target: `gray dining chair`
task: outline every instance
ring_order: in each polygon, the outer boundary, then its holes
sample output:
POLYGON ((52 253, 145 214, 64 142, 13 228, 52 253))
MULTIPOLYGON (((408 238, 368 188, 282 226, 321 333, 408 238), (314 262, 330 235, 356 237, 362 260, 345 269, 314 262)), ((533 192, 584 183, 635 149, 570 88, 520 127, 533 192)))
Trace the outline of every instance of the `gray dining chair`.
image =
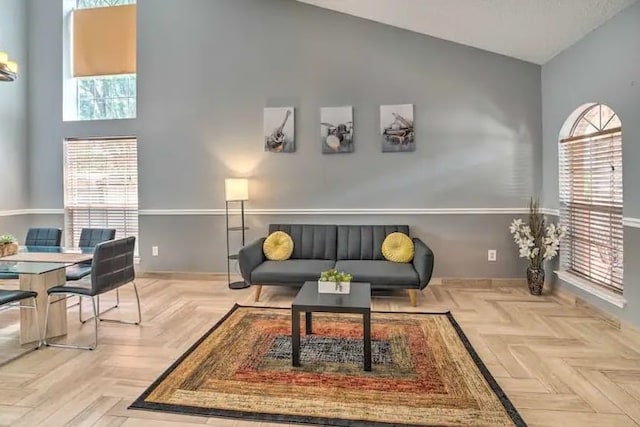
MULTIPOLYGON (((61 242, 62 230, 58 228, 30 228, 25 239, 25 246, 60 246, 61 242)), ((12 273, 0 273, 0 280, 6 280, 17 279, 19 278, 18 274, 12 273)))
POLYGON ((8 290, 0 289, 0 312, 6 310, 15 308, 20 309, 31 309, 35 311, 36 328, 38 332, 38 340, 36 346, 16 356, 4 361, 0 361, 0 367, 28 353, 41 347, 43 340, 40 326, 36 296, 37 298, 37 293, 33 291, 17 290, 8 290), (27 300, 31 300, 31 305, 22 305, 21 302, 27 300))
MULTIPOLYGON (((108 228, 82 228, 78 243, 78 247, 83 248, 93 248, 98 244, 104 241, 114 240, 116 233, 116 229, 108 228)), ((92 261, 87 261, 66 268, 66 281, 73 281, 81 280, 90 275, 91 269, 92 261)), ((103 314, 109 311, 119 307, 120 301, 119 292, 116 288, 116 301, 115 305, 100 313, 100 299, 98 295, 96 302, 99 314, 103 314)), ((78 312, 80 322, 84 324, 87 320, 82 319, 82 298, 79 298, 77 303, 79 307, 78 312)), ((74 306, 74 304, 67 307, 74 306)))
MULTIPOLYGON (((115 238, 116 230, 109 228, 82 228, 78 244, 78 247, 83 248, 93 248, 98 244, 102 242, 112 240, 115 238)), ((88 261, 71 266, 66 268, 66 281, 74 281, 79 280, 87 276, 91 273, 91 261, 88 261)))
POLYGON ((27 233, 25 240, 25 246, 60 246, 61 243, 62 231, 60 228, 30 228, 27 233))
POLYGON ((77 296, 81 298, 91 298, 93 310, 94 330, 94 345, 84 346, 72 344, 60 344, 44 341, 46 346, 94 350, 98 344, 98 321, 107 321, 139 325, 142 321, 139 294, 135 281, 134 260, 135 237, 127 237, 120 239, 112 240, 99 243, 95 248, 91 271, 91 282, 87 285, 80 283, 76 285, 66 284, 62 286, 56 286, 47 290, 48 297, 44 331, 45 338, 48 325, 49 308, 52 302, 59 301, 51 299, 58 297, 68 298, 70 296, 77 296), (96 301, 98 296, 130 283, 133 285, 136 298, 138 314, 138 320, 133 322, 121 320, 101 318, 98 310, 96 301))

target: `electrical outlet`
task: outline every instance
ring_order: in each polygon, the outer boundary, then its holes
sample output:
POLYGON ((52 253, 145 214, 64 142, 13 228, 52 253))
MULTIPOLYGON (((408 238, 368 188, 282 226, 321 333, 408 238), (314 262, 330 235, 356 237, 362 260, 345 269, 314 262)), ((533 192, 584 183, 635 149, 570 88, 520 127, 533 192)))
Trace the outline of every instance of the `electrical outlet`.
POLYGON ((158 257, 158 246, 153 246, 152 249, 152 256, 156 257, 157 255, 158 257))
POLYGON ((488 261, 493 262, 495 262, 497 259, 497 252, 495 249, 492 249, 488 250, 488 261))

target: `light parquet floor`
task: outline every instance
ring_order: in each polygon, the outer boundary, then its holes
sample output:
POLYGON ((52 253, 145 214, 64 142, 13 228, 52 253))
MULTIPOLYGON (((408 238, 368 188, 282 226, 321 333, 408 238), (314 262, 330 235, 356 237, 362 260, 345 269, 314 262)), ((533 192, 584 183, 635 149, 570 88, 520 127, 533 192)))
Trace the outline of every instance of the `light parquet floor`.
MULTIPOLYGON (((557 295, 530 296, 522 283, 494 280, 434 280, 425 292, 419 295, 418 307, 411 307, 405 293, 373 298, 373 310, 399 311, 451 311, 491 372, 530 426, 640 426, 640 332, 628 327, 617 328, 597 313, 557 295)), ((251 290, 231 291, 224 282, 151 279, 139 279, 143 309, 143 324, 139 326, 100 323, 100 345, 96 351, 71 350, 48 348, 39 350, 0 368, 0 426, 150 426, 167 427, 192 425, 235 426, 239 427, 283 425, 127 410, 127 406, 145 390, 163 371, 237 302, 244 305, 288 306, 295 295, 294 290, 264 287, 260 303, 253 303, 251 290)), ((7 347, 16 343, 18 312, 0 312, 0 359, 9 355, 7 347)), ((79 325, 76 306, 69 309, 69 339, 90 340, 92 324, 79 325)), ((135 307, 132 289, 122 288, 121 308, 104 317, 133 316, 135 307)))

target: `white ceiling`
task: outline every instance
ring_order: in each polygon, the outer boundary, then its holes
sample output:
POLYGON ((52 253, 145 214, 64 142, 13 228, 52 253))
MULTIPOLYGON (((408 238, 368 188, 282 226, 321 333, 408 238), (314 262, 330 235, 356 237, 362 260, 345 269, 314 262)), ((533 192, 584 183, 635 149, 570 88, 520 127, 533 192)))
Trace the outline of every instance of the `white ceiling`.
POLYGON ((539 64, 543 64, 637 0, 297 0, 302 2, 425 34, 539 64))

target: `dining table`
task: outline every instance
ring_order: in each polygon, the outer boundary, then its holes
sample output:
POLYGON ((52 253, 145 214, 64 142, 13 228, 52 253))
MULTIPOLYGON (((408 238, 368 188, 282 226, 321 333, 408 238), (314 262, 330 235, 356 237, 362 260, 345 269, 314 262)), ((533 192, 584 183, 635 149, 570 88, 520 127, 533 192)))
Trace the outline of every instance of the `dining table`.
MULTIPOLYGON (((37 292, 38 317, 33 310, 20 310, 20 343, 24 344, 38 341, 42 335, 37 328, 43 333, 48 300, 47 289, 66 284, 66 268, 75 264, 91 262, 93 257, 94 248, 63 247, 57 246, 21 246, 16 254, 0 258, 0 273, 18 274, 19 280, 19 289, 37 292)), ((51 302, 46 338, 62 336, 67 334, 67 311, 66 298, 60 298, 51 302)))

